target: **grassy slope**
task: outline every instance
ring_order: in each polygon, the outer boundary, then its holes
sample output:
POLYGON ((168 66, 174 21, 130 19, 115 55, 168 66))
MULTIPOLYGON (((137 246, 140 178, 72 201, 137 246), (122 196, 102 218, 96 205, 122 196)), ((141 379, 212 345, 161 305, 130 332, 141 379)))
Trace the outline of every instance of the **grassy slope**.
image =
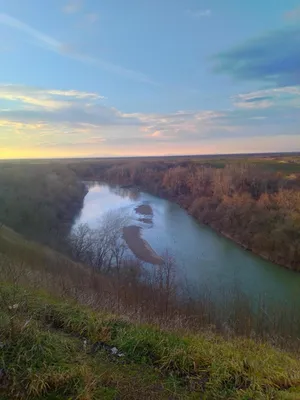
MULTIPOLYGON (((42 291, 14 284, 9 276, 10 282, 2 282, 0 289, 0 399, 27 398, 32 399, 218 399, 300 399, 300 361, 295 357, 266 345, 246 339, 233 339, 229 341, 212 334, 196 334, 163 331, 151 326, 136 324, 128 319, 83 307, 70 300, 57 299, 42 291), (115 347, 124 353, 124 357, 113 356, 105 350, 92 351, 93 346, 98 340, 115 347)), ((56 260, 57 254, 46 248, 24 240, 21 236, 5 228, 0 231, 0 254, 5 251, 10 263, 18 262, 21 257, 27 257, 25 261, 36 260, 34 269, 46 262, 56 260)), ((74 268, 81 267, 74 264, 74 268)))

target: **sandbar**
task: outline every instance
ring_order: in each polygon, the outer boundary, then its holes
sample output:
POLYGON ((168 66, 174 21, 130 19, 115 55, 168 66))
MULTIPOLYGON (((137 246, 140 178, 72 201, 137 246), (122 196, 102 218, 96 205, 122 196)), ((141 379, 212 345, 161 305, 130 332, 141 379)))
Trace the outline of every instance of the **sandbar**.
POLYGON ((142 204, 138 206, 135 209, 135 210, 138 214, 151 216, 153 215, 153 211, 151 206, 147 204, 142 204))
POLYGON ((142 261, 156 265, 163 265, 163 260, 151 247, 148 242, 141 237, 141 227, 133 225, 131 226, 123 227, 123 236, 129 248, 133 253, 136 257, 142 261))

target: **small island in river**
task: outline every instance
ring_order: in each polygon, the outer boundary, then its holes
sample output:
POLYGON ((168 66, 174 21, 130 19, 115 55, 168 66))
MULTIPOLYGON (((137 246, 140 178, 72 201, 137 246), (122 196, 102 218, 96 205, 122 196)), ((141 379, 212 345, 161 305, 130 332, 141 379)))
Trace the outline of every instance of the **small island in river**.
POLYGON ((153 211, 151 206, 147 204, 141 204, 135 208, 135 211, 139 214, 149 216, 153 216, 153 211))

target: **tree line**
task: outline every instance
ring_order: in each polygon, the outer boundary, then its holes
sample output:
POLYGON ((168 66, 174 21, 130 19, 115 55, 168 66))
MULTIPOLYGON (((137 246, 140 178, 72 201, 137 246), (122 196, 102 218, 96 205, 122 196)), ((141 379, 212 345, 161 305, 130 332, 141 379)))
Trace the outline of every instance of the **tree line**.
POLYGON ((280 172, 273 172, 254 165, 245 163, 235 164, 228 164, 223 168, 215 168, 209 165, 200 165, 195 162, 184 161, 182 162, 156 161, 133 161, 109 163, 91 163, 85 166, 81 164, 79 170, 74 166, 75 170, 86 178, 91 177, 122 185, 134 185, 159 196, 175 201, 183 207, 200 222, 208 225, 237 242, 246 248, 274 262, 295 270, 300 270, 300 174, 295 174, 287 176, 280 172))
POLYGON ((38 240, 65 250, 65 239, 68 235, 74 219, 81 209, 86 189, 82 181, 95 179, 123 185, 133 185, 159 196, 175 201, 183 207, 200 222, 206 224, 256 253, 277 263, 296 270, 300 270, 300 175, 296 173, 288 176, 280 172, 273 172, 249 163, 229 163, 223 168, 215 168, 208 163, 202 164, 187 160, 114 160, 87 160, 62 163, 57 161, 39 164, 21 163, 2 164, 0 171, 0 222, 33 239, 38 240))

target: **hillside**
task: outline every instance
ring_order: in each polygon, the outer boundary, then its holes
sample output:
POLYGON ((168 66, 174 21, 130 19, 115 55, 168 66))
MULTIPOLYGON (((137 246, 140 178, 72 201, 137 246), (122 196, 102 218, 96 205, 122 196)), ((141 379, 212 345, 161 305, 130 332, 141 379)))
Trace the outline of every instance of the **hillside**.
POLYGON ((192 333, 185 329, 161 329, 157 326, 140 322, 126 313, 111 313, 89 301, 91 293, 86 290, 86 298, 81 297, 79 282, 88 282, 91 271, 44 246, 26 240, 8 228, 2 227, 0 231, 0 262, 1 268, 0 307, 0 340, 1 344, 0 371, 0 391, 3 399, 172 399, 298 399, 300 395, 300 362, 298 358, 268 345, 241 338, 232 338, 228 340, 210 332, 192 333), (78 282, 78 292, 73 288, 78 282))
POLYGON ((30 163, 16 163, 0 163, 0 222, 29 238, 51 246, 57 248, 63 251, 65 238, 68 233, 74 218, 80 210, 82 206, 83 199, 86 193, 85 186, 69 168, 53 162, 37 165, 30 163))

